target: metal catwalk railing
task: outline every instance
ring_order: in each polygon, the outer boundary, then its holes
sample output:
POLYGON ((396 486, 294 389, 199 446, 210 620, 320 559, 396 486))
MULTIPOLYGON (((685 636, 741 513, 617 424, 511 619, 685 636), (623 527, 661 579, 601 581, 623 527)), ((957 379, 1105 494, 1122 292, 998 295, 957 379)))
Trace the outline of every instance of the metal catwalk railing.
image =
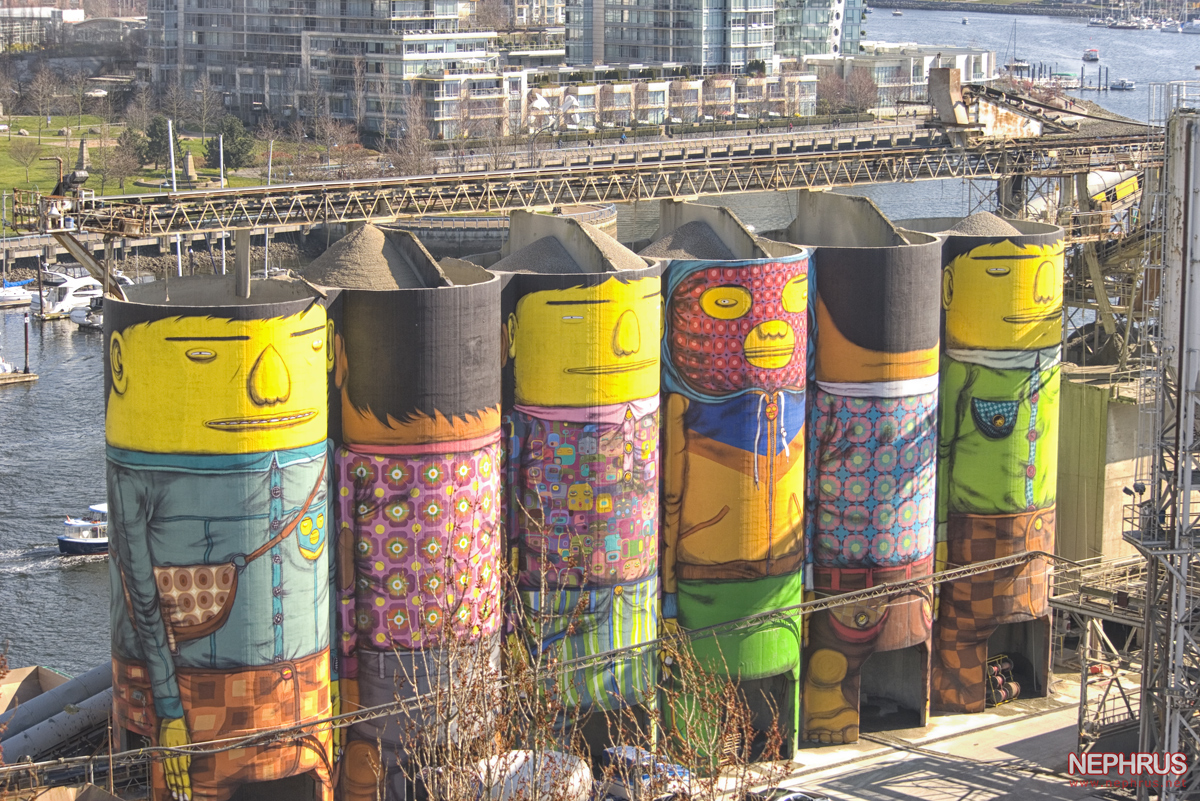
POLYGON ((961 150, 940 143, 927 146, 875 146, 869 142, 845 143, 851 149, 781 153, 776 146, 732 139, 720 147, 691 147, 687 143, 648 154, 614 155, 610 164, 583 163, 502 172, 384 178, 130 196, 65 198, 19 192, 14 212, 17 224, 27 230, 80 230, 122 236, 151 235, 367 221, 384 223, 408 214, 487 213, 520 208, 620 202, 750 191, 804 189, 939 179, 1072 174, 1158 163, 1162 143, 1143 133, 1110 137, 1050 136, 1014 142, 986 142, 961 150))

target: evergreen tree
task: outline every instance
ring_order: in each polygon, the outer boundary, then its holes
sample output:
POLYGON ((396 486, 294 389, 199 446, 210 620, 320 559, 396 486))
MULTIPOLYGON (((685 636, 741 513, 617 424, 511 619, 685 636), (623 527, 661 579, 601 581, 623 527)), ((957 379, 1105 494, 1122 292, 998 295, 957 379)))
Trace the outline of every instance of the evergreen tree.
MULTIPOLYGON (((237 117, 230 115, 224 117, 218 126, 218 134, 224 138, 224 162, 227 171, 234 170, 250 165, 253 160, 254 138, 237 117)), ((205 141, 205 157, 207 165, 212 168, 218 168, 220 164, 220 143, 217 135, 205 141)))
MULTIPOLYGON (((147 150, 147 159, 154 162, 156 171, 161 164, 169 164, 171 146, 168 142, 168 122, 166 117, 162 115, 156 115, 151 121, 147 130, 148 145, 147 150)), ((177 166, 182 164, 183 152, 178 133, 174 133, 174 144, 177 166)))

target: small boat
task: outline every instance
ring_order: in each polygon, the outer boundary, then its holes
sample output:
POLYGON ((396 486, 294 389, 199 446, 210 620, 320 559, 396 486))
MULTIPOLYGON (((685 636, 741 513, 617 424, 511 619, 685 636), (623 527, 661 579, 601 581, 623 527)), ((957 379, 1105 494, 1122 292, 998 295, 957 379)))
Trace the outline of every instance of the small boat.
POLYGON ((1136 89, 1136 85, 1135 81, 1128 79, 1120 79, 1110 84, 1110 90, 1127 91, 1131 91, 1136 89))
POLYGON ((103 330, 103 297, 96 297, 91 299, 87 307, 73 309, 68 317, 83 329, 103 330))
POLYGON ((1114 19, 1110 17, 1106 18, 1094 17, 1088 20, 1087 27, 1099 27, 1108 28, 1114 21, 1114 19))
POLYGON ((92 516, 86 519, 79 519, 68 516, 65 521, 65 532, 57 537, 59 552, 65 555, 89 555, 106 554, 108 550, 107 521, 108 507, 106 502, 88 506, 92 516))
POLYGON ((969 21, 967 17, 963 17, 961 21, 962 26, 963 25, 968 25, 969 21))
POLYGON ((872 14, 874 9, 868 6, 864 6, 863 11, 864 14, 872 14))
POLYGON ((19 286, 13 286, 0 288, 0 309, 5 308, 14 308, 30 305, 33 293, 19 286))
POLYGON ((1082 60, 1088 62, 1098 62, 1100 58, 1098 49, 1091 49, 1085 50, 1083 55, 1082 60))
POLYGON ((1141 23, 1137 20, 1131 19, 1124 19, 1113 22, 1107 26, 1111 29, 1126 30, 1137 30, 1142 29, 1141 23))
POLYGON ((1181 26, 1181 32, 1185 34, 1200 34, 1200 20, 1191 20, 1181 26))
POLYGON ((899 9, 895 9, 892 13, 892 16, 903 16, 903 12, 899 9))

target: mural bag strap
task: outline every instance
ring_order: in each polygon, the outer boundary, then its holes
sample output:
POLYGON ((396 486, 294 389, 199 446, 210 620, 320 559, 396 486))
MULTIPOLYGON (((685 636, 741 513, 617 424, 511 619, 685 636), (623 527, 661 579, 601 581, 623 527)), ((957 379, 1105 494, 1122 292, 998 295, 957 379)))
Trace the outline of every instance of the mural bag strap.
POLYGON ((251 562, 262 556, 289 536, 312 505, 325 482, 328 457, 326 452, 316 483, 299 512, 278 533, 262 546, 246 556, 236 555, 231 561, 219 564, 154 567, 154 575, 171 651, 178 654, 178 644, 208 636, 223 626, 232 610, 237 590, 239 573, 251 562))

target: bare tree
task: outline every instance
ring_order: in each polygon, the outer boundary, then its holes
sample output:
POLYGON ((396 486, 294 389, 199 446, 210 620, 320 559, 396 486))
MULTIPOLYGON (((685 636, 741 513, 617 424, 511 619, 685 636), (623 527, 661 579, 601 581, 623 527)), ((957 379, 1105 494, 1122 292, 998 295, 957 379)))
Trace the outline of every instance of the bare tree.
POLYGON ((225 112, 223 96, 211 82, 206 74, 192 84, 192 116, 199 125, 202 137, 207 138, 209 124, 219 120, 223 117, 225 112))
POLYGON ((844 106, 846 102, 846 83, 834 70, 828 70, 819 76, 817 83, 817 108, 818 114, 827 115, 839 112, 844 106))
POLYGON ((146 131, 154 114, 156 108, 153 96, 145 85, 137 88, 125 111, 125 118, 128 126, 140 131, 146 131))
POLYGON ((606 125, 613 122, 613 108, 614 102, 613 98, 614 92, 612 85, 607 83, 600 86, 599 90, 596 95, 596 118, 598 127, 602 124, 606 125))
POLYGON ((395 85, 388 75, 384 74, 381 80, 377 81, 377 92, 380 98, 381 112, 381 140, 380 147, 381 151, 387 151, 391 124, 391 113, 396 102, 396 96, 395 85))
POLYGON ((360 54, 354 57, 353 64, 353 114, 356 132, 362 134, 367 111, 367 91, 368 87, 367 72, 367 63, 365 58, 360 54))
POLYGON ((167 118, 173 121, 176 131, 179 132, 189 116, 190 99, 178 81, 172 81, 163 89, 159 101, 159 109, 167 118))
POLYGON ((646 109, 648 100, 648 86, 646 82, 642 80, 637 80, 633 85, 631 96, 631 107, 630 111, 632 124, 637 125, 646 109))
POLYGON ((29 86, 27 94, 27 101, 30 108, 37 117, 38 139, 38 144, 41 144, 42 132, 46 122, 56 109, 61 86, 57 76, 43 66, 35 74, 29 86))
POLYGON ((30 182, 29 170, 37 161, 43 151, 40 145, 28 139, 19 139, 11 144, 8 154, 10 159, 24 169, 26 183, 30 182))
POLYGON ((0 105, 8 126, 8 139, 11 140, 17 110, 16 83, 9 72, 0 70, 0 105))
POLYGON ((475 5, 475 15, 477 24, 485 28, 498 31, 509 29, 511 25, 510 13, 508 8, 502 0, 476 0, 475 5))
POLYGON ((63 85, 66 95, 70 98, 71 108, 77 115, 77 125, 79 136, 83 135, 82 126, 82 117, 89 99, 87 93, 89 91, 86 73, 80 69, 69 69, 63 76, 63 85))
POLYGON ((403 121, 399 136, 394 141, 393 162, 400 175, 419 175, 432 173, 434 169, 434 162, 428 139, 428 127, 424 100, 415 87, 409 85, 408 92, 402 100, 403 121))
POLYGON ((847 105, 856 112, 863 112, 878 105, 879 101, 879 90, 870 70, 863 67, 858 67, 853 69, 845 84, 845 95, 847 105))

